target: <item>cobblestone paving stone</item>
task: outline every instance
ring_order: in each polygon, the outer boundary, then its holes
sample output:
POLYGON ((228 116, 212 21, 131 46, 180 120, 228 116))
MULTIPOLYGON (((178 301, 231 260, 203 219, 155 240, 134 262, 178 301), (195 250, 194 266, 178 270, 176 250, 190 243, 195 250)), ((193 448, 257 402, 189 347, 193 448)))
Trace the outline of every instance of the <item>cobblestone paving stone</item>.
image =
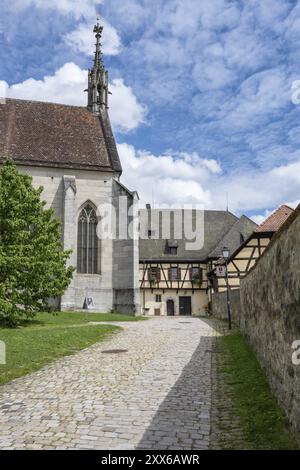
POLYGON ((211 354, 213 337, 216 333, 210 321, 193 318, 174 317, 170 318, 156 318, 143 322, 114 322, 125 329, 104 342, 96 344, 74 355, 63 358, 30 375, 15 380, 0 388, 0 449, 7 449, 205 449, 209 447, 211 403, 211 354), (124 349, 129 351, 118 354, 102 354, 103 349, 124 349))

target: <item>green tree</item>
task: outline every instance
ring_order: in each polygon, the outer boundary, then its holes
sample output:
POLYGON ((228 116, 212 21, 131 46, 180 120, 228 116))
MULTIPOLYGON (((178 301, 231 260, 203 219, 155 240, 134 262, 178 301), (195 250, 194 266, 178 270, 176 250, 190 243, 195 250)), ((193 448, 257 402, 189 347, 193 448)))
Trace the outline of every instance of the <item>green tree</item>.
POLYGON ((41 201, 42 187, 35 189, 30 176, 19 173, 12 159, 6 159, 0 171, 0 320, 13 326, 17 324, 20 320, 33 318, 36 312, 48 308, 48 299, 62 295, 70 283, 74 267, 66 267, 70 251, 63 251, 61 236, 61 223, 55 218, 53 209, 45 209, 45 202, 41 201))

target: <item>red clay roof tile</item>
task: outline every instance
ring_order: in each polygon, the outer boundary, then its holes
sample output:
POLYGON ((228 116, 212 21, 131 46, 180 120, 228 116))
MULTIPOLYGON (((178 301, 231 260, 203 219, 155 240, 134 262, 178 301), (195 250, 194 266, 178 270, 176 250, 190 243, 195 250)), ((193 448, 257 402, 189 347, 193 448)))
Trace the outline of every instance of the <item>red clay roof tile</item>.
POLYGON ((256 230, 256 232, 277 232, 282 225, 294 211, 295 210, 286 205, 282 205, 265 220, 256 230))

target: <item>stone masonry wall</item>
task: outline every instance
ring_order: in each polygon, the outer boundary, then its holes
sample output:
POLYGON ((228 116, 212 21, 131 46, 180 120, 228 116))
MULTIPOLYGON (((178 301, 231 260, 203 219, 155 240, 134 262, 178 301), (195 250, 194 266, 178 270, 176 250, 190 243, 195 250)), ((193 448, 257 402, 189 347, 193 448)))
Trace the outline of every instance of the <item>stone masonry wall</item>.
POLYGON ((140 314, 139 266, 139 248, 138 225, 138 198, 136 193, 129 193, 127 189, 117 181, 113 181, 113 202, 116 213, 116 218, 119 223, 117 229, 116 238, 113 242, 113 274, 112 278, 113 288, 113 307, 116 312, 128 314, 140 314), (133 238, 134 226, 136 230, 136 236, 133 238))
MULTIPOLYGON (((221 319, 226 320, 228 319, 227 304, 227 296, 226 292, 220 292, 218 293, 214 293, 212 297, 212 311, 214 316, 221 319)), ((232 319, 233 322, 238 325, 240 316, 241 305, 240 298, 240 289, 235 289, 230 292, 231 309, 232 319)))
MULTIPOLYGON (((58 218, 62 221, 62 231, 64 248, 73 250, 68 262, 75 267, 77 263, 77 224, 78 216, 83 205, 89 200, 97 209, 99 205, 113 202, 113 187, 115 174, 96 171, 76 170, 67 170, 56 168, 24 167, 18 167, 22 172, 30 174, 33 178, 33 183, 35 187, 44 186, 42 197, 47 203, 47 207, 54 209, 58 218)), ((113 241, 109 239, 99 240, 99 273, 95 275, 74 273, 72 282, 61 299, 60 305, 62 310, 81 310, 84 305, 85 297, 92 297, 96 311, 103 312, 111 312, 114 306, 113 277, 113 241)))
POLYGON ((273 391, 286 413, 300 441, 300 365, 292 364, 292 343, 296 340, 300 340, 300 205, 273 239, 268 248, 255 266, 241 282, 241 312, 239 324, 255 351, 260 362, 265 369, 273 391))

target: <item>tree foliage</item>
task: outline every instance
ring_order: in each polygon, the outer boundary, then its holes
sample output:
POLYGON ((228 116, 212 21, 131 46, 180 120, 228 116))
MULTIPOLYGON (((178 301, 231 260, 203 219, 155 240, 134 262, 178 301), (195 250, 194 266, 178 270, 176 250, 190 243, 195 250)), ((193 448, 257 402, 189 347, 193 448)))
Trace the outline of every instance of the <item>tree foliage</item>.
POLYGON ((41 200, 42 187, 35 189, 32 184, 32 177, 19 173, 12 159, 7 159, 0 171, 0 320, 11 325, 17 324, 20 320, 33 318, 36 312, 48 308, 48 299, 62 295, 70 283, 74 268, 66 265, 70 251, 63 251, 61 236, 61 224, 54 216, 54 209, 45 209, 46 203, 41 200))

